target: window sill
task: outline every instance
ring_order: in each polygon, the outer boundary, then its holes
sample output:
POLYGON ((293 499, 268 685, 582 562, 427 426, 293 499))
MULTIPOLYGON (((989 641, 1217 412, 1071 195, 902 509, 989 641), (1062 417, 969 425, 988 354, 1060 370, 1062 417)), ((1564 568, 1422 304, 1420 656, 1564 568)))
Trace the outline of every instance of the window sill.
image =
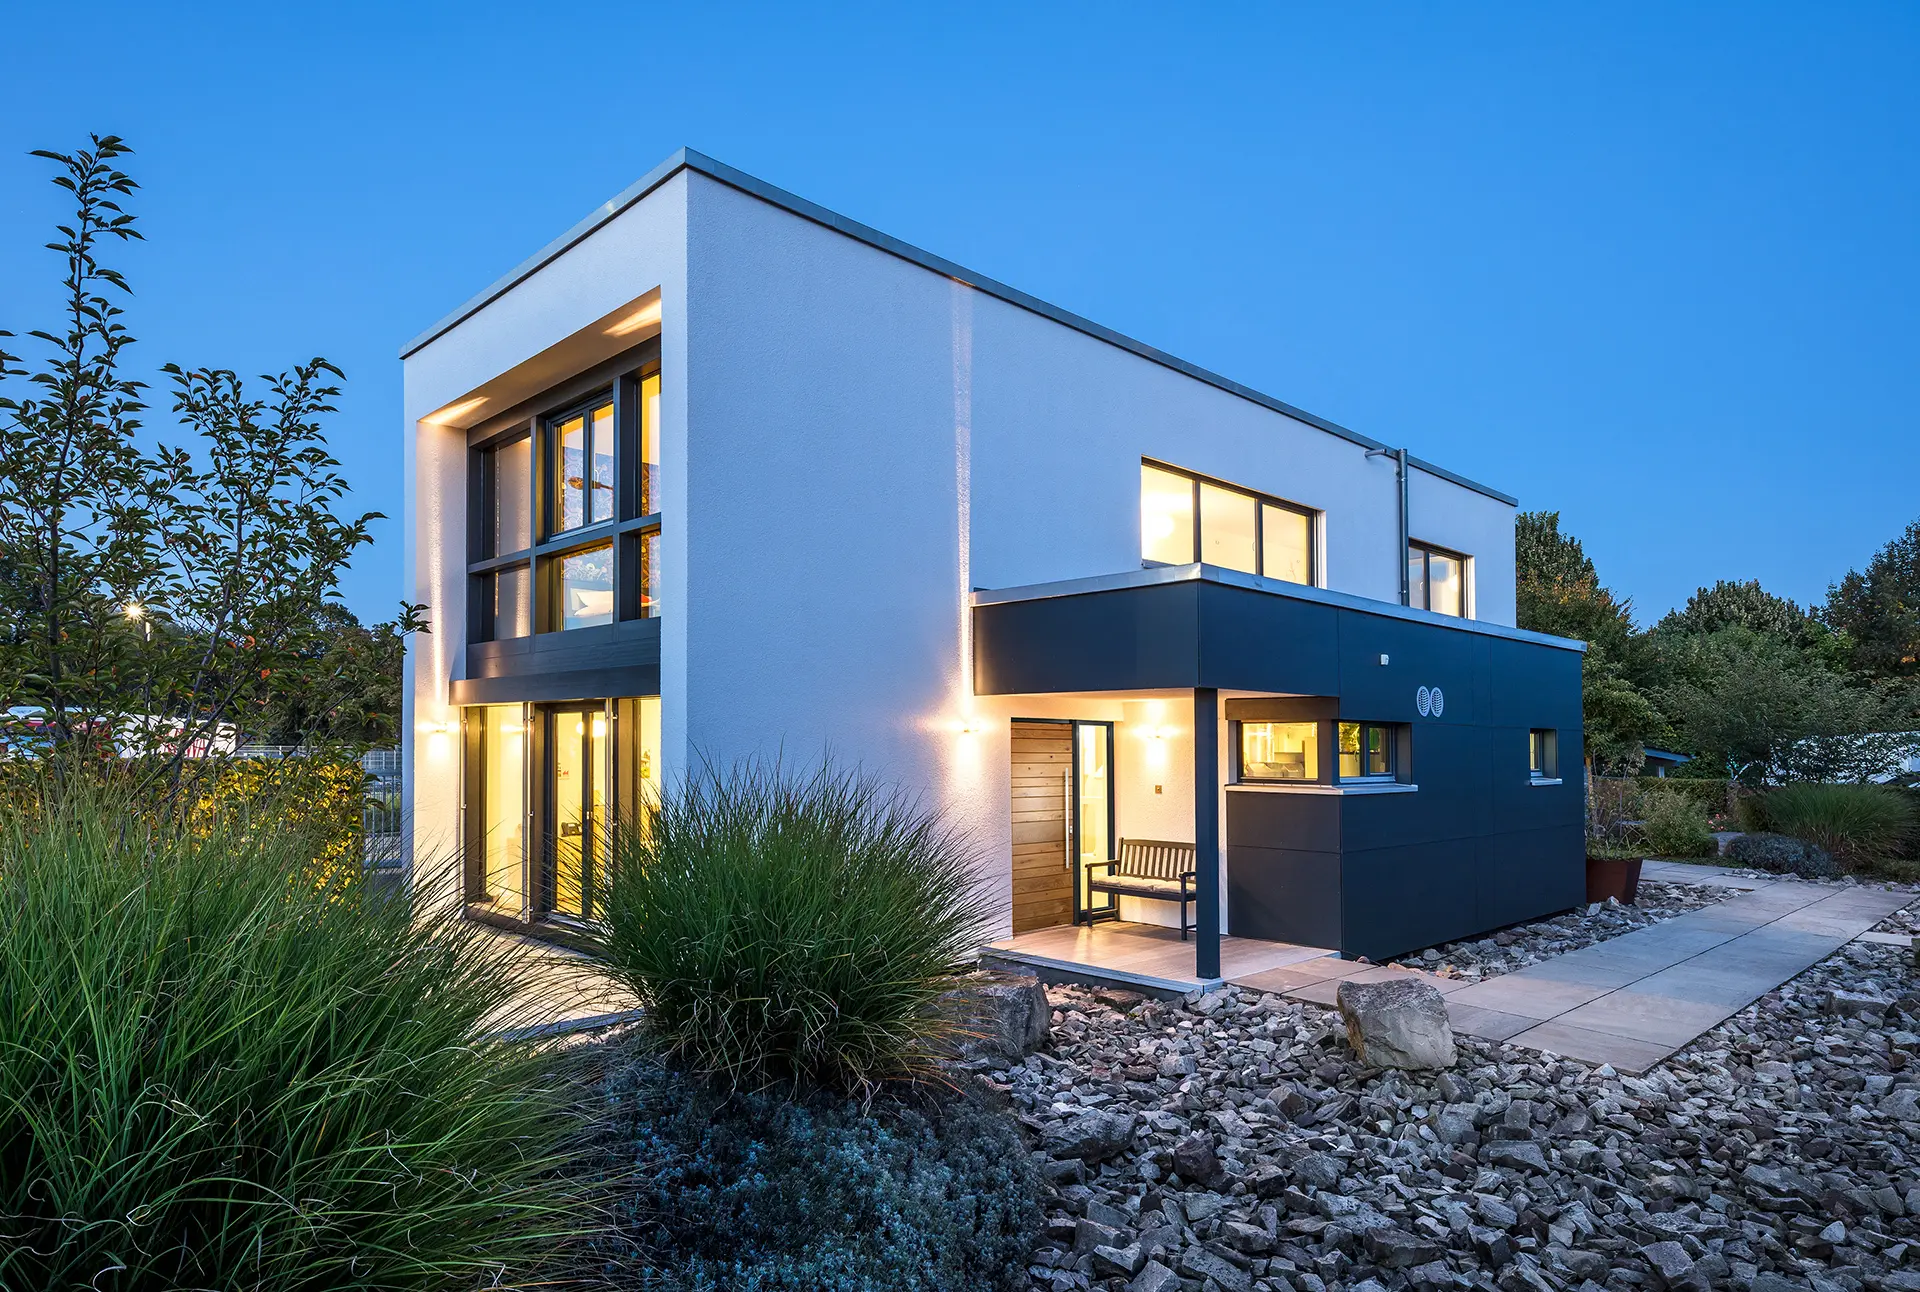
POLYGON ((1561 777, 1532 777, 1528 779, 1531 786, 1541 787, 1559 786, 1564 783, 1561 777))
POLYGON ((1411 793, 1419 791, 1417 784, 1398 782, 1364 783, 1336 785, 1309 784, 1305 783, 1292 785, 1277 783, 1253 782, 1232 782, 1225 787, 1232 791, 1266 793, 1348 796, 1411 793))

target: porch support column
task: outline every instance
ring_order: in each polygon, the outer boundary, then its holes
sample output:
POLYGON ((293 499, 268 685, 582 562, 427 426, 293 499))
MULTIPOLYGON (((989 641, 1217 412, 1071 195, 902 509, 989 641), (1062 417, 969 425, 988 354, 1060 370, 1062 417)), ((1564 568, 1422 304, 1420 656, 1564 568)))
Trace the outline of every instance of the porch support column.
POLYGON ((1193 790, 1196 881, 1198 885, 1195 972, 1200 979, 1220 978, 1220 940, 1221 934, 1218 721, 1217 689, 1196 687, 1194 694, 1193 751, 1193 790))

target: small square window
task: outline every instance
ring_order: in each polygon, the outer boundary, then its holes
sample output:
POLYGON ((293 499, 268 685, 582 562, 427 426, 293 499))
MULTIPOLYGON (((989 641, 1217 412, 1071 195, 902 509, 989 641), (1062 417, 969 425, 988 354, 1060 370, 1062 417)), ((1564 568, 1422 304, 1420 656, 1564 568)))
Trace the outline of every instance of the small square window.
POLYGON ((1557 761, 1557 732, 1552 729, 1532 729, 1529 734, 1529 766, 1530 778, 1534 780, 1551 780, 1558 778, 1557 761))
POLYGON ((1388 780, 1394 778, 1394 744, 1391 730, 1384 725, 1372 723, 1340 722, 1338 726, 1339 760, 1339 779, 1344 780, 1388 780))

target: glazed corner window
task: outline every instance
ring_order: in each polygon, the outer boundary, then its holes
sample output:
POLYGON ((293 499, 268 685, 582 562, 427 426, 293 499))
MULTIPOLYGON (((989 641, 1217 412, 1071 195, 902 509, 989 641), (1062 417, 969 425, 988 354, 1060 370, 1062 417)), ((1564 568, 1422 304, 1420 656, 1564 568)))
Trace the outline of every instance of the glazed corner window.
POLYGON ((1225 483, 1144 461, 1141 468, 1141 551, 1144 564, 1180 565, 1200 562, 1309 586, 1316 582, 1313 514, 1291 504, 1225 483))
POLYGON ((1534 780, 1551 780, 1557 778, 1557 732, 1552 729, 1532 729, 1529 734, 1529 777, 1534 780))
POLYGON ((1319 777, 1319 722, 1254 722, 1240 723, 1240 778, 1251 781, 1317 781, 1319 777))
POLYGON ((528 549, 533 543, 532 507, 532 440, 528 435, 488 450, 485 454, 485 475, 487 530, 490 545, 485 556, 505 556, 528 549))
POLYGON ((549 438, 554 495, 551 515, 553 533, 560 533, 613 518, 615 454, 614 404, 610 397, 550 421, 549 438))
POLYGON ((660 511, 660 467, 659 432, 660 376, 656 373, 642 379, 640 386, 640 431, 639 494, 638 515, 653 515, 660 511))
POLYGON ((1408 550, 1409 606, 1455 617, 1466 617, 1466 570, 1468 558, 1460 554, 1420 544, 1410 544, 1408 550))
POLYGON ((555 559, 553 626, 561 631, 607 624, 613 622, 613 546, 608 542, 564 554, 555 559))
POLYGON ((489 640, 499 640, 529 636, 533 630, 530 568, 526 563, 497 569, 486 577, 483 585, 490 593, 484 637, 489 640))
POLYGON ((1341 722, 1337 724, 1338 756, 1338 776, 1341 781, 1394 779, 1395 769, 1393 733, 1389 727, 1372 723, 1341 722))

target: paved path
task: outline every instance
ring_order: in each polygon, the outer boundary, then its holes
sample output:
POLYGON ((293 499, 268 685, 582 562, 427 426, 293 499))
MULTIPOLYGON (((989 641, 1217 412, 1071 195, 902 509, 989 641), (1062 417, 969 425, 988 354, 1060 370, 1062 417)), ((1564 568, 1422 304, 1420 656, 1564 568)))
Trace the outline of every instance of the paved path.
POLYGON ((1459 1032, 1642 1073, 1768 992, 1829 955, 1914 899, 1912 892, 1767 881, 1711 906, 1480 983, 1467 983, 1415 971, 1336 960, 1313 961, 1233 980, 1242 985, 1331 1006, 1341 980, 1372 981, 1415 973, 1444 993, 1453 1025, 1459 1032))

